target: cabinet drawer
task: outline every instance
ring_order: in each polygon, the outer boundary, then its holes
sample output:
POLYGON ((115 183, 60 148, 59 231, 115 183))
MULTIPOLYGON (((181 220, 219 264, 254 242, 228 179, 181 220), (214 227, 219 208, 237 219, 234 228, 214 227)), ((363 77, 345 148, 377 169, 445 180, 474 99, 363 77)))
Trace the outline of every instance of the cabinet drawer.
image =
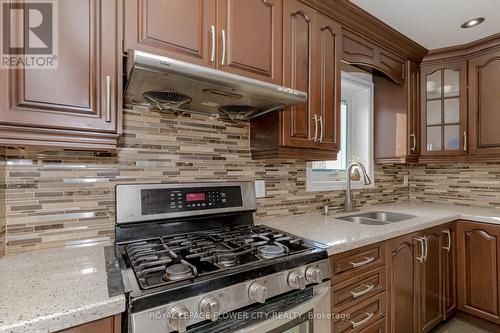
POLYGON ((360 333, 385 333, 386 331, 386 319, 384 318, 382 318, 375 323, 368 326, 364 329, 358 332, 360 333))
POLYGON ((331 258, 332 276, 332 282, 338 282, 353 277, 357 276, 374 268, 385 264, 385 244, 378 244, 376 245, 362 248, 332 256, 331 258))
POLYGON ((333 321, 333 332, 336 333, 373 332, 370 330, 365 331, 385 316, 385 310, 386 306, 385 302, 386 296, 384 292, 364 301, 360 302, 352 307, 340 313, 334 313, 342 318, 333 321))
POLYGON ((349 307, 382 291, 385 290, 386 281, 385 278, 385 267, 382 266, 374 270, 362 274, 356 277, 337 283, 332 286, 332 304, 335 313, 337 309, 349 307))

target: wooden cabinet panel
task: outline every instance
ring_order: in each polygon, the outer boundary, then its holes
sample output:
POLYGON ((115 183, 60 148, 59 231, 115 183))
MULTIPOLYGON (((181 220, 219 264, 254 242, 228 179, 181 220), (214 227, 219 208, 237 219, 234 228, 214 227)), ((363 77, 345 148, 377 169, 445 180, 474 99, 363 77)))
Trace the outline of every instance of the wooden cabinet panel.
POLYGON ((389 296, 388 302, 390 306, 388 314, 388 332, 394 333, 407 332, 414 332, 416 328, 417 314, 416 308, 417 304, 415 264, 415 249, 413 235, 406 235, 387 241, 388 258, 387 269, 387 288, 389 296))
POLYGON ((358 276, 377 267, 385 264, 385 244, 377 244, 335 255, 330 257, 330 261, 332 273, 332 282, 336 283, 352 277, 358 276))
POLYGON ((340 25, 331 19, 319 13, 317 17, 318 66, 317 68, 319 72, 318 76, 319 84, 318 106, 319 108, 317 116, 319 117, 320 135, 318 142, 318 148, 336 151, 340 150, 340 115, 341 93, 341 79, 340 75, 341 71, 338 67, 340 63, 340 35, 341 29, 340 25))
POLYGON ((500 155, 500 132, 497 127, 500 122, 500 114, 499 110, 500 100, 500 49, 493 52, 471 58, 468 63, 469 73, 468 77, 469 87, 469 107, 468 111, 470 136, 469 141, 469 154, 482 156, 487 155, 500 155))
POLYGON ((341 59, 351 64, 371 67, 382 72, 398 84, 403 84, 405 79, 405 59, 376 45, 348 30, 344 29, 342 31, 342 48, 341 59))
MULTIPOLYGON (((440 261, 441 257, 441 253, 440 230, 433 230, 423 234, 425 247, 424 254, 416 254, 417 258, 424 257, 416 261, 417 287, 417 292, 419 301, 418 308, 419 319, 418 328, 418 332, 428 332, 441 321, 442 316, 441 305, 441 265, 440 261)), ((417 247, 414 251, 419 251, 417 247)), ((421 236, 417 235, 417 238, 421 236)))
POLYGON ((460 221, 458 225, 458 276, 459 294, 458 292, 459 309, 479 317, 492 321, 496 323, 500 323, 500 293, 499 289, 500 283, 500 227, 495 225, 491 225, 479 223, 460 221))
POLYGON ((117 333, 121 332, 121 315, 114 315, 116 316, 106 318, 77 326, 57 332, 60 333, 86 333, 90 332, 95 333, 117 333))
POLYGON ((217 41, 216 18, 216 0, 125 0, 125 20, 124 24, 125 34, 125 50, 136 49, 202 65, 215 66, 216 57, 212 58, 212 50, 215 50, 217 41))
POLYGON ((457 254, 456 235, 456 223, 445 225, 441 230, 441 244, 442 266, 442 303, 443 307, 442 312, 444 321, 448 318, 455 312, 457 305, 457 277, 456 258, 457 254))
POLYGON ((218 57, 218 69, 281 85, 282 81, 282 0, 260 0, 250 1, 228 0, 217 0, 217 24, 220 31, 224 30, 226 37, 226 45, 223 45, 223 41, 219 42, 218 57), (226 55, 222 53, 226 47, 226 55))
POLYGON ((362 274, 358 274, 356 277, 336 283, 332 284, 332 305, 335 313, 340 313, 342 310, 351 306, 384 290, 386 285, 385 272, 385 267, 382 266, 374 270, 362 274))
POLYGON ((304 103, 298 104, 284 111, 283 118, 285 132, 283 136, 283 145, 296 147, 313 148, 315 144, 313 137, 315 133, 317 138, 317 124, 314 117, 317 106, 316 101, 317 88, 316 71, 316 62, 312 60, 316 58, 317 51, 315 47, 317 37, 315 33, 316 19, 317 14, 315 10, 303 4, 296 0, 291 0, 284 3, 283 27, 284 43, 284 85, 291 88, 307 92, 308 94, 308 100, 304 103))
POLYGON ((406 68, 407 73, 404 86, 397 84, 384 77, 378 75, 374 76, 374 147, 375 161, 380 164, 387 163, 400 163, 417 162, 419 154, 419 146, 418 142, 420 133, 419 129, 420 125, 419 119, 420 109, 420 67, 416 64, 408 60, 406 68))
POLYGON ((53 70, 34 69, 26 70, 0 70, 0 79, 2 90, 0 98, 0 122, 1 126, 0 141, 4 144, 22 144, 67 146, 86 148, 112 148, 116 143, 116 138, 121 126, 122 93, 121 80, 122 70, 120 49, 121 41, 121 29, 122 1, 77 0, 69 2, 57 1, 59 16, 58 27, 59 31, 58 68, 53 70), (22 126, 19 132, 15 132, 15 126, 22 126))
POLYGON ((453 161, 464 160, 467 152, 466 132, 467 128, 467 64, 465 60, 425 66, 421 70, 421 161, 451 160, 453 161))
POLYGON ((381 293, 360 303, 344 311, 347 319, 334 320, 333 325, 333 333, 355 333, 362 332, 383 317, 384 317, 386 308, 386 297, 385 293, 381 293))

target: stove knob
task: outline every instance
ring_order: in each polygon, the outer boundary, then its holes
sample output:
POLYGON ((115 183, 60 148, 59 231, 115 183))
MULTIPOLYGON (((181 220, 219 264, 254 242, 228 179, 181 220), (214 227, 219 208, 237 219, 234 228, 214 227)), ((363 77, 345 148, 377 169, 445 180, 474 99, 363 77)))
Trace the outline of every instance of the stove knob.
POLYGON ((180 333, 186 332, 187 328, 187 324, 189 320, 190 314, 189 310, 184 306, 174 306, 169 312, 167 321, 168 325, 171 329, 176 331, 180 333))
POLYGON ((313 266, 311 266, 307 268, 305 273, 305 277, 307 281, 315 283, 321 283, 322 281, 322 273, 320 268, 313 266))
POLYGON ((203 318, 209 319, 213 321, 217 320, 219 316, 220 307, 220 303, 216 298, 212 297, 206 297, 201 300, 199 307, 199 312, 205 317, 203 318))
POLYGON ((295 271, 292 271, 288 276, 288 284, 291 288, 296 289, 305 289, 306 285, 306 281, 304 276, 299 272, 295 271))
POLYGON ((265 303, 267 296, 267 287, 262 284, 258 282, 253 282, 249 288, 248 293, 250 299, 256 302, 263 303, 265 303))

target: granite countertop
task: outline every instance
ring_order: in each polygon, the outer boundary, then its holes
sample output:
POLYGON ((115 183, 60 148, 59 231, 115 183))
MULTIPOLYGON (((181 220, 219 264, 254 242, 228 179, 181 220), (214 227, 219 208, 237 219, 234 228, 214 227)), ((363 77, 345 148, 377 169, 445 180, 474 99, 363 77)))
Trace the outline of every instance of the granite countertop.
POLYGON ((366 209, 350 213, 341 213, 324 216, 319 213, 286 217, 265 218, 255 222, 269 226, 324 244, 330 255, 372 244, 392 238, 460 219, 489 223, 500 224, 500 209, 480 208, 467 207, 463 206, 410 202, 372 206, 366 209), (336 217, 350 215, 354 215, 372 211, 380 211, 395 212, 414 215, 417 217, 405 221, 383 225, 374 226, 370 225, 363 225, 336 219, 336 217))
POLYGON ((95 246, 51 249, 8 255, 0 259, 0 333, 9 332, 29 332, 38 333, 53 332, 110 316, 121 313, 125 310, 125 296, 121 294, 112 297, 108 295, 107 276, 105 265, 104 246, 95 246))

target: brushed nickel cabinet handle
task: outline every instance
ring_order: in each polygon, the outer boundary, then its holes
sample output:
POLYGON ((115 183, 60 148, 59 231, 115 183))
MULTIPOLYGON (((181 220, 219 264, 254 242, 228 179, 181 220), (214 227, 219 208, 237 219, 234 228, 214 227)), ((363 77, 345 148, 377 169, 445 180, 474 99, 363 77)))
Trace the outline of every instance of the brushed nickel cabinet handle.
POLYGON ((106 100, 105 102, 106 122, 111 122, 111 106, 112 102, 111 95, 111 76, 106 76, 106 100))
POLYGON ((410 148, 411 151, 415 151, 416 149, 416 135, 414 134, 410 134, 410 137, 412 142, 410 148))
POLYGON ((226 33, 224 29, 223 28, 221 32, 222 36, 222 56, 221 65, 225 65, 226 59, 226 33))
POLYGON ((318 123, 318 118, 316 114, 314 114, 313 121, 314 119, 314 124, 315 128, 314 133, 314 137, 313 141, 316 142, 317 142, 318 130, 317 121, 318 123))
POLYGON ((444 249, 448 252, 450 252, 451 248, 451 233, 449 229, 442 230, 442 232, 446 234, 447 234, 448 240, 448 245, 445 247, 442 248, 444 249))
POLYGON ((421 255, 416 257, 417 260, 421 263, 423 263, 425 259, 425 249, 424 238, 422 237, 420 237, 416 239, 420 244, 421 255))
POLYGON ((374 257, 365 257, 365 260, 361 262, 349 262, 350 265, 354 268, 355 268, 366 265, 376 260, 375 259, 374 257))
POLYGON ((367 316, 366 318, 362 320, 357 322, 353 321, 350 321, 352 325, 352 328, 356 328, 365 324, 371 320, 373 318, 374 314, 375 313, 369 313, 365 312, 365 313, 367 316))
POLYGON ((324 133, 324 129, 322 116, 319 117, 320 129, 320 135, 319 142, 322 143, 324 133))
POLYGON ((211 37, 211 56, 210 60, 212 63, 215 62, 216 48, 216 34, 215 25, 211 25, 210 29, 211 37))
POLYGON ((424 239, 425 247, 424 262, 426 262, 428 255, 428 238, 429 237, 425 236, 422 238, 424 239))
POLYGON ((367 287, 363 290, 358 292, 350 291, 351 294, 353 299, 355 299, 367 294, 372 291, 375 287, 375 285, 369 285, 365 284, 364 286, 367 287))
POLYGON ((464 140, 463 150, 466 152, 468 147, 467 136, 467 132, 465 131, 463 132, 464 140))

